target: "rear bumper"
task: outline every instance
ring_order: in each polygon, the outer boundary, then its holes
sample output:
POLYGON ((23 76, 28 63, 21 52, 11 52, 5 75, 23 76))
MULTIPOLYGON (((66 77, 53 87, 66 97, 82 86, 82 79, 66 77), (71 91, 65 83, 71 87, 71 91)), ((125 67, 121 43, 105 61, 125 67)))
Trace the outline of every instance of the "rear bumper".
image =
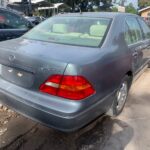
POLYGON ((90 107, 85 107, 83 103, 71 101, 51 96, 45 95, 37 92, 32 92, 23 88, 19 87, 8 82, 4 80, 0 79, 0 100, 3 104, 8 106, 10 107, 21 114, 31 119, 42 123, 49 127, 51 127, 65 132, 69 132, 74 131, 84 126, 88 123, 93 120, 104 112, 104 108, 105 104, 112 101, 112 95, 114 94, 109 95, 108 97, 104 99, 99 101, 90 107))

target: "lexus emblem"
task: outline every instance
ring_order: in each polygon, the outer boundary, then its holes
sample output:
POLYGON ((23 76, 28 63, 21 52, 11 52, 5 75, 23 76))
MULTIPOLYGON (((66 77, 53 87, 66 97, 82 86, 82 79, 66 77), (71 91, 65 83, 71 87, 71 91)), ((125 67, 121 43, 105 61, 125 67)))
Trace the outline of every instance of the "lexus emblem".
POLYGON ((17 74, 18 77, 23 77, 23 73, 20 72, 18 73, 17 74))
POLYGON ((11 73, 13 72, 13 69, 8 69, 8 72, 11 73))
POLYGON ((14 55, 10 55, 9 57, 9 61, 12 62, 15 60, 15 56, 14 55))

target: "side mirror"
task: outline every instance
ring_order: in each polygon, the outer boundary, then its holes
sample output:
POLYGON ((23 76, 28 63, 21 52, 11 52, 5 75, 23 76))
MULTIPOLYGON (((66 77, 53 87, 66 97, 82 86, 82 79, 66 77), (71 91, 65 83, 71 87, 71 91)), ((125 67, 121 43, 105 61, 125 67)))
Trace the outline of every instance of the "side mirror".
POLYGON ((28 20, 27 25, 27 26, 30 30, 31 29, 35 26, 30 22, 28 20))

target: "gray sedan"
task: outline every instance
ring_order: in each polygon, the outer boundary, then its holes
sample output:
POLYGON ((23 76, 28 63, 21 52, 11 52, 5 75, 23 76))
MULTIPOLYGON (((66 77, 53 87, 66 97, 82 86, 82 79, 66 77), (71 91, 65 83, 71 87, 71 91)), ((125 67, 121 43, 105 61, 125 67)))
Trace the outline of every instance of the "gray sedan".
POLYGON ((37 26, 20 38, 3 42, 0 43, 0 101, 4 104, 9 106, 18 112, 32 119, 42 123, 50 127, 67 132, 76 130, 84 126, 103 114, 106 114, 110 116, 117 116, 122 112, 128 95, 129 89, 135 76, 144 68, 148 65, 150 57, 150 29, 139 16, 122 13, 79 13, 75 14, 64 14, 53 17, 45 21, 37 26))

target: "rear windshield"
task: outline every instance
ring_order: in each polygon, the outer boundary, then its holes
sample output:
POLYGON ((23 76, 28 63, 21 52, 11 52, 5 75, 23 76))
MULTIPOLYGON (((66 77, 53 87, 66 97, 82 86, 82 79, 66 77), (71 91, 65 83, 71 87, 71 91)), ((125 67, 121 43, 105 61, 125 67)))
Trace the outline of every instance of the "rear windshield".
POLYGON ((73 45, 82 46, 97 47, 103 43, 101 42, 105 39, 104 38, 106 35, 107 30, 111 20, 107 18, 102 18, 76 17, 53 17, 49 19, 48 19, 39 25, 34 28, 26 34, 23 36, 26 38, 35 40, 39 40, 43 41, 56 43, 61 44, 73 45))

